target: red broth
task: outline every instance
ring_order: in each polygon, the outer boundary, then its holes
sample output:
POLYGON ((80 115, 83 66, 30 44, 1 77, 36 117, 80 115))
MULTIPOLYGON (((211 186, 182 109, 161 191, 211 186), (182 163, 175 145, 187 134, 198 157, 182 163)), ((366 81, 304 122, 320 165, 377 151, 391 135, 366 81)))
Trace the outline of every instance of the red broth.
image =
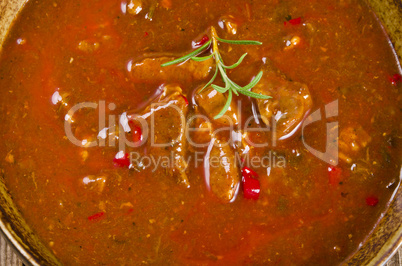
MULTIPOLYGON (((2 175, 20 211, 34 231, 65 265, 202 264, 218 264, 337 265, 352 255, 367 237, 386 208, 399 184, 401 127, 401 94, 400 69, 387 37, 375 16, 363 1, 353 0, 288 1, 266 0, 241 1, 175 0, 132 1, 90 0, 84 1, 32 0, 27 3, 10 31, 2 49, 0 61, 0 116, 1 122, 0 165, 2 175), (268 145, 249 152, 256 158, 265 158, 267 164, 256 165, 246 158, 234 173, 239 175, 243 165, 255 171, 239 184, 230 202, 222 202, 205 179, 204 158, 207 148, 189 149, 185 154, 190 160, 186 172, 190 187, 178 183, 177 176, 159 165, 133 169, 124 154, 116 158, 121 148, 108 142, 95 147, 79 147, 71 142, 65 133, 65 120, 72 120, 72 131, 78 140, 95 141, 100 144, 99 131, 124 112, 134 113, 145 108, 158 95, 163 84, 180 86, 188 116, 197 112, 195 90, 208 81, 213 72, 200 79, 180 66, 173 67, 175 75, 153 76, 159 69, 157 64, 141 73, 145 76, 132 75, 134 65, 144 59, 164 55, 177 59, 210 39, 210 26, 216 27, 219 36, 225 39, 262 41, 262 46, 220 44, 221 55, 227 65, 235 63, 244 52, 248 53, 241 65, 227 74, 236 82, 245 86, 268 62, 286 76, 286 82, 298 82, 308 88, 312 102, 308 114, 324 109, 327 104, 338 100, 338 115, 311 124, 293 133, 291 137, 273 142, 271 134, 256 133, 255 139, 270 140, 268 145), (326 125, 332 122, 339 123, 339 162, 335 165, 317 158, 304 143, 321 152, 325 152, 326 125), (99 104, 94 108, 85 108, 68 117, 70 107, 83 102, 99 104), (105 125, 100 126, 99 113, 104 102, 105 125)), ((257 100, 237 95, 243 118, 252 116, 257 100)), ((142 140, 143 131, 137 128, 124 136, 133 141, 142 140)), ((160 123, 160 129, 166 133, 173 125, 168 118, 160 123)), ((151 149, 146 147, 126 148, 127 153, 151 149)), ((270 92, 273 102, 280 97, 275 90, 270 92)), ((247 124, 242 119, 236 130, 243 130, 247 124)), ((262 121, 252 120, 251 125, 263 125, 262 121)))

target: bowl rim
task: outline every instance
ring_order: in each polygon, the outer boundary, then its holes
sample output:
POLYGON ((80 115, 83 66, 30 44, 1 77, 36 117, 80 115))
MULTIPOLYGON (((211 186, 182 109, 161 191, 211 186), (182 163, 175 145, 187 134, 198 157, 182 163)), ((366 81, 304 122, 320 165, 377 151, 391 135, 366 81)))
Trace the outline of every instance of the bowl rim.
POLYGON ((402 222, 394 236, 388 239, 381 249, 377 252, 376 256, 371 259, 369 263, 369 265, 384 265, 390 260, 394 257, 400 248, 402 248, 402 222))
MULTIPOLYGON (((13 229, 12 224, 9 220, 9 218, 0 206, 0 236, 2 236, 12 249, 18 256, 20 260, 22 260, 25 265, 40 266, 39 260, 27 249, 21 244, 18 233, 17 231, 13 229)), ((388 238, 385 243, 370 260, 367 265, 383 265, 389 261, 397 252, 399 248, 402 248, 402 223, 400 223, 398 228, 391 237, 388 238)), ((402 197, 394 197, 394 198, 383 212, 378 221, 382 221, 390 209, 396 201, 402 201, 402 197)), ((396 189, 395 194, 400 193, 402 194, 402 168, 400 165, 400 186, 396 189)), ((401 55, 396 57, 400 64, 402 64, 401 55)), ((385 27, 383 21, 381 21, 382 26, 385 27)), ((0 42, 0 54, 2 44, 0 42)), ((23 2, 27 2, 29 0, 22 0, 23 2)), ((374 233, 370 232, 369 237, 374 233)), ((378 226, 377 222, 376 229, 378 226)), ((370 3, 368 3, 369 7, 370 3)))
MULTIPOLYGON (((14 235, 15 233, 12 229, 9 221, 4 221, 4 216, 0 214, 0 236, 3 237, 10 246, 15 254, 17 254, 18 258, 23 261, 24 265, 40 266, 36 260, 32 255, 32 254, 25 249, 17 239, 14 235)), ((0 211, 2 211, 1 208, 0 211)))

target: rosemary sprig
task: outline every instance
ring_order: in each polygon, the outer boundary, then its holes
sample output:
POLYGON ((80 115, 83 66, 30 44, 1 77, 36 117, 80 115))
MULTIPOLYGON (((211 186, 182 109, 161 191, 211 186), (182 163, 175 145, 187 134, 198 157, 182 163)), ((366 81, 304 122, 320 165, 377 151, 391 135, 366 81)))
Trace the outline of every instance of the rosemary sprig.
POLYGON ((210 46, 211 40, 210 40, 207 42, 202 46, 196 50, 182 57, 166 63, 165 63, 160 66, 164 67, 180 63, 185 61, 198 55, 204 51, 204 50, 210 46))
POLYGON ((239 93, 253 98, 262 99, 268 99, 272 97, 250 91, 261 79, 264 71, 260 71, 254 79, 250 83, 243 87, 242 87, 231 80, 227 75, 226 70, 235 68, 241 64, 243 60, 247 55, 247 53, 243 54, 237 62, 230 66, 226 66, 223 62, 218 46, 218 42, 241 45, 261 45, 261 42, 248 40, 228 40, 219 38, 214 27, 211 27, 211 39, 206 42, 203 46, 184 56, 175 60, 162 64, 162 67, 168 66, 180 63, 190 59, 199 62, 214 58, 216 65, 215 73, 211 79, 199 92, 203 91, 207 87, 211 85, 211 87, 220 93, 227 93, 227 100, 222 110, 213 119, 218 119, 224 115, 229 108, 232 100, 232 94, 239 95, 239 93), (218 72, 219 72, 226 87, 222 87, 215 84, 212 84, 216 79, 218 72), (212 52, 209 56, 198 57, 198 55, 205 51, 210 47, 212 42, 212 52))

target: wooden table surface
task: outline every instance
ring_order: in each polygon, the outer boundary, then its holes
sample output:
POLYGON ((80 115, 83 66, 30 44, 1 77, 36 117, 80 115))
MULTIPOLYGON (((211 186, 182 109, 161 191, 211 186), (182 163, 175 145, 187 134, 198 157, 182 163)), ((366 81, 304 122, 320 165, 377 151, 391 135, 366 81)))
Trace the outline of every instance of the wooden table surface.
MULTIPOLYGON (((13 251, 12 249, 0 234, 0 266, 21 266, 22 264, 21 260, 18 257, 13 251)), ((388 262, 386 266, 402 266, 402 247, 393 258, 388 262)))
POLYGON ((387 266, 401 266, 402 264, 402 248, 400 248, 397 253, 387 264, 387 266))

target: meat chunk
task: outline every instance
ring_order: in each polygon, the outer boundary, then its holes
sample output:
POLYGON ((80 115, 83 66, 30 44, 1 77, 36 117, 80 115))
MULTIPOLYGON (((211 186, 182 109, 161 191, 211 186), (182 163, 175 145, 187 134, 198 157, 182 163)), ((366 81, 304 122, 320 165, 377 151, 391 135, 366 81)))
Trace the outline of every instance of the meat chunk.
POLYGON ((96 191, 98 193, 102 193, 105 187, 107 178, 106 179, 106 175, 101 175, 97 176, 91 175, 87 175, 89 176, 84 177, 82 181, 86 188, 87 188, 90 190, 96 191))
POLYGON ((258 99, 257 103, 260 114, 263 121, 266 125, 271 126, 271 130, 275 131, 278 139, 286 139, 294 134, 309 111, 312 107, 312 101, 310 93, 306 85, 296 82, 291 81, 282 74, 271 66, 265 68, 263 77, 259 83, 252 89, 253 92, 262 94, 272 96, 272 99, 258 99))
POLYGON ((232 103, 225 115, 215 121, 214 117, 220 112, 227 100, 226 96, 218 92, 211 87, 209 87, 200 92, 200 89, 195 92, 196 114, 203 114, 206 118, 200 118, 196 127, 200 131, 195 131, 195 139, 203 143, 209 142, 208 149, 204 162, 205 179, 208 187, 217 198, 224 202, 230 202, 234 200, 239 189, 239 181, 240 183, 239 171, 236 160, 235 150, 232 146, 231 142, 223 141, 228 138, 217 129, 222 126, 227 127, 239 124, 238 120, 237 109, 232 103))
POLYGON ((218 115, 224 106, 227 100, 226 94, 219 93, 210 86, 201 91, 201 88, 196 92, 194 98, 197 105, 197 108, 201 109, 204 114, 208 117, 210 121, 213 125, 226 126, 231 126, 238 125, 239 121, 238 120, 239 117, 237 108, 233 102, 231 104, 227 111, 222 117, 218 119, 214 119, 215 116, 218 115))
POLYGON ((193 120, 189 122, 191 122, 191 129, 189 129, 189 137, 187 140, 190 144, 190 150, 195 151, 197 147, 198 148, 204 148, 208 147, 210 142, 212 138, 213 128, 212 130, 212 125, 209 119, 197 113, 193 120))
POLYGON ((186 117, 188 109, 188 103, 179 86, 173 85, 167 85, 163 87, 163 92, 160 97, 147 107, 141 115, 131 115, 127 116, 130 121, 138 120, 138 118, 144 119, 147 123, 149 129, 148 152, 154 156, 158 156, 168 158, 173 154, 174 163, 174 167, 170 169, 172 175, 178 176, 178 182, 183 184, 188 188, 190 184, 186 173, 187 165, 187 161, 185 157, 187 150, 187 144, 185 136, 186 128, 186 117))
POLYGON ((161 65, 175 59, 174 57, 159 57, 155 58, 146 58, 139 62, 133 62, 129 65, 128 69, 131 79, 135 82, 165 83, 166 84, 176 82, 190 82, 194 80, 202 80, 208 77, 213 66, 213 60, 211 59, 201 62, 196 62, 192 60, 187 61, 178 65, 174 65, 163 67, 161 65))
POLYGON ((126 7, 127 13, 131 14, 132 15, 137 15, 143 10, 144 6, 144 4, 142 0, 129 0, 126 7))
POLYGON ((198 118, 195 122, 195 128, 197 129, 192 132, 192 139, 198 144, 207 145, 207 147, 213 138, 224 139, 231 139, 231 135, 234 129, 238 126, 240 122, 239 120, 240 116, 236 105, 232 102, 225 114, 217 120, 213 118, 218 115, 224 106, 227 100, 226 95, 218 92, 210 86, 201 91, 202 86, 195 92, 194 99, 196 103, 195 110, 198 118))
POLYGON ((205 161, 205 175, 207 184, 215 196, 216 196, 221 200, 225 202, 229 202, 233 201, 238 193, 240 178, 234 150, 227 143, 223 143, 217 139, 215 137, 211 142, 205 161))
POLYGON ((140 16, 146 19, 147 20, 152 21, 154 17, 154 15, 158 8, 160 6, 166 9, 171 9, 172 5, 172 4, 171 0, 128 0, 127 3, 123 3, 122 5, 122 9, 123 13, 127 13, 134 16, 140 16))
POLYGON ((226 113, 220 119, 213 119, 222 109, 227 99, 225 95, 218 92, 211 87, 208 87, 201 92, 198 90, 194 97, 196 104, 196 113, 205 115, 206 119, 198 119, 203 122, 196 125, 199 130, 194 132, 195 138, 203 141, 208 140, 209 143, 213 137, 220 139, 225 138, 230 139, 233 147, 240 154, 245 154, 249 152, 252 147, 245 140, 247 133, 238 128, 241 122, 240 120, 241 116, 236 104, 233 101, 226 113), (223 127, 229 128, 229 131, 222 131, 223 127))
POLYGON ((345 129, 340 132, 339 141, 339 158, 344 161, 348 163, 352 163, 355 156, 361 149, 366 147, 371 140, 370 136, 359 124, 353 127, 349 127, 345 129))
POLYGON ((218 25, 228 33, 233 35, 237 35, 236 34, 238 30, 238 22, 236 22, 234 17, 230 15, 226 16, 221 17, 218 23, 218 25))

